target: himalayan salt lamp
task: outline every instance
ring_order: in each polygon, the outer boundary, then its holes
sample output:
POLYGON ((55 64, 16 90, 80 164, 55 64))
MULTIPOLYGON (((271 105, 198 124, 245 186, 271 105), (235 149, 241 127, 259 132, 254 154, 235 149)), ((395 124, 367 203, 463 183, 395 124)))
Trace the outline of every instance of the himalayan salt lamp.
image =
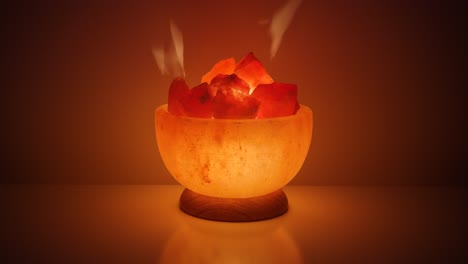
POLYGON ((281 189, 297 174, 307 155, 312 135, 312 111, 307 107, 302 105, 295 115, 284 117, 260 119, 209 119, 177 116, 168 112, 166 104, 156 109, 156 135, 160 154, 169 172, 181 184, 187 188, 181 199, 181 208, 184 210, 184 199, 193 200, 200 208, 185 208, 194 214, 203 218, 228 221, 246 221, 266 219, 283 214, 287 209, 287 201, 281 189))
POLYGON ((221 221, 253 221, 267 219, 278 216, 286 212, 288 208, 287 198, 281 188, 291 181, 300 169, 307 155, 312 135, 312 111, 306 106, 297 104, 297 86, 288 84, 275 83, 251 53, 234 68, 230 60, 219 63, 205 77, 206 81, 190 90, 182 79, 175 79, 170 87, 169 96, 169 104, 158 107, 155 112, 155 129, 158 147, 164 164, 173 177, 186 188, 181 196, 179 206, 184 212, 197 217, 221 221), (250 83, 256 83, 253 90, 250 83), (246 81, 238 76, 245 76, 246 81), (217 74, 217 69, 223 73, 217 74))

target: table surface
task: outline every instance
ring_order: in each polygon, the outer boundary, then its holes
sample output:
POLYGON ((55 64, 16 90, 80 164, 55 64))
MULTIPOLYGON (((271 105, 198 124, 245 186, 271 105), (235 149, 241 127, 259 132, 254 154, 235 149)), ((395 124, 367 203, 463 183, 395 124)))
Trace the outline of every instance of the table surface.
POLYGON ((247 223, 225 223, 198 219, 185 214, 178 209, 178 199, 183 187, 172 185, 1 185, 2 231, 2 263, 32 262, 94 263, 98 262, 113 263, 256 263, 368 262, 372 263, 421 262, 428 260, 441 263, 466 261, 468 249, 466 225, 467 221, 465 201, 468 197, 466 189, 457 187, 395 187, 311 186, 288 186, 283 189, 289 198, 290 209, 285 215, 271 220, 247 223))

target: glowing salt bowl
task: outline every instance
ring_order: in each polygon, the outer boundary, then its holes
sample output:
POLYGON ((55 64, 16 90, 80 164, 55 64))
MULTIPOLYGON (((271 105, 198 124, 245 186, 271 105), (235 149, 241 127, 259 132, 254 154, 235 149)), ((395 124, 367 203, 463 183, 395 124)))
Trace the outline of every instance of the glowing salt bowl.
POLYGON ((181 196, 180 206, 183 211, 202 218, 225 221, 250 221, 270 218, 283 214, 287 209, 287 198, 281 190, 299 171, 307 155, 312 135, 312 111, 302 104, 296 114, 283 117, 259 119, 211 119, 177 116, 168 112, 167 105, 162 105, 155 110, 155 126, 157 142, 162 159, 167 169, 178 182, 187 188, 181 196))

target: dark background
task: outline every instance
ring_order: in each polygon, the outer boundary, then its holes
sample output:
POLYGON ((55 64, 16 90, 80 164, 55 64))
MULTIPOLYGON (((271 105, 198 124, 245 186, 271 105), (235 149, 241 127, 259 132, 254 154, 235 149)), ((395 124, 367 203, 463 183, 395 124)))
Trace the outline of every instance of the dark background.
POLYGON ((292 184, 467 184, 463 172, 466 155, 466 119, 464 111, 465 70, 463 57, 467 47, 462 39, 466 32, 463 25, 464 8, 442 1, 303 1, 274 59, 270 60, 268 54, 270 42, 266 27, 257 22, 269 18, 285 2, 281 1, 191 1, 173 0, 163 1, 18 1, 13 4, 2 4, 2 58, 1 109, 2 183, 139 184, 169 184, 175 182, 164 167, 157 149, 154 133, 154 109, 165 102, 171 78, 160 74, 150 49, 169 40, 169 20, 173 19, 184 34, 186 78, 191 85, 197 84, 202 76, 217 60, 231 56, 239 59, 252 50, 262 62, 275 80, 299 84, 299 101, 314 110, 313 140, 308 157, 292 184))

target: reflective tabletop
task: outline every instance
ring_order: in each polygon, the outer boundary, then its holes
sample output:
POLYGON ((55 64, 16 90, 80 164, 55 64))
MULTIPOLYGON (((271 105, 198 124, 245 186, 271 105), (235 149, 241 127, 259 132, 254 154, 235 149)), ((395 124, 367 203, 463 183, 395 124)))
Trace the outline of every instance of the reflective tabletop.
POLYGON ((0 190, 2 217, 2 255, 3 263, 35 262, 90 263, 102 262, 111 263, 278 263, 369 262, 373 263, 422 262, 429 260, 446 263, 466 259, 468 250, 466 206, 464 202, 468 197, 466 189, 458 187, 440 187, 304 186, 288 186, 284 188, 289 200, 289 211, 284 215, 270 220, 246 223, 228 223, 203 220, 186 215, 178 209, 178 198, 183 190, 182 186, 172 185, 2 185, 0 190))

